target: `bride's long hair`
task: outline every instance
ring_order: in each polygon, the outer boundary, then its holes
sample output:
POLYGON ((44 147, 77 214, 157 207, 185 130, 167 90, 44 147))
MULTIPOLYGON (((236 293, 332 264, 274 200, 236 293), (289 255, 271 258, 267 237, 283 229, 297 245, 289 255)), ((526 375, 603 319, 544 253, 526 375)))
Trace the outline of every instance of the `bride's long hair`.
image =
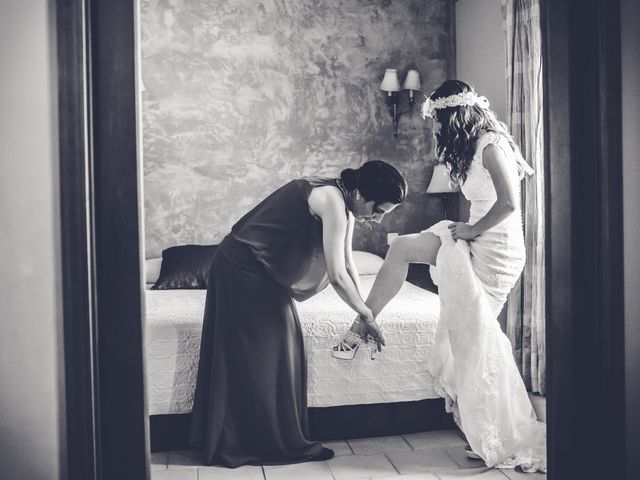
MULTIPOLYGON (((515 152, 519 155, 519 150, 508 130, 507 125, 500 121, 494 111, 488 108, 484 108, 476 104, 471 106, 464 106, 449 107, 435 110, 435 117, 441 125, 440 132, 436 134, 436 154, 440 163, 444 163, 449 167, 451 179, 454 183, 461 185, 466 181, 467 173, 474 155, 476 146, 480 131, 495 132, 505 136, 515 152)), ((462 93, 475 92, 471 86, 461 80, 447 80, 431 94, 429 98, 434 101, 440 98, 462 93)))

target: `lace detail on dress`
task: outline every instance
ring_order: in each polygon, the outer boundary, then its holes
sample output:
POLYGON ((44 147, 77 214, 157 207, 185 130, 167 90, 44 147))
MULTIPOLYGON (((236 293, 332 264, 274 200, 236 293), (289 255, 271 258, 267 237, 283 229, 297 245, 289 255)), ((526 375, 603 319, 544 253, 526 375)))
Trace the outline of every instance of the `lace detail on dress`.
POLYGON ((462 427, 458 411, 455 403, 453 399, 449 396, 444 388, 440 382, 440 380, 438 377, 434 377, 433 384, 434 390, 436 394, 444 399, 445 403, 445 411, 452 414, 454 421, 458 427, 462 430, 462 427))
MULTIPOLYGON (((440 222, 427 230, 440 238, 442 244, 436 259, 437 267, 431 267, 432 278, 439 288, 441 313, 434 343, 429 348, 429 371, 435 379, 434 385, 436 392, 445 399, 447 409, 466 436, 474 452, 481 456, 488 467, 513 468, 520 465, 525 471, 537 470, 546 471, 546 426, 537 421, 522 379, 514 360, 510 343, 499 327, 497 317, 524 267, 525 254, 521 215, 519 208, 509 218, 470 242, 453 240, 446 221, 440 222)), ((482 166, 481 152, 488 143, 505 143, 505 139, 494 133, 489 133, 479 138, 476 156, 468 171, 466 180, 462 186, 462 192, 471 202, 471 224, 482 218, 495 202, 496 193, 488 171, 482 166)), ((501 146, 513 161, 509 177, 519 191, 520 183, 515 153, 501 146)))
POLYGON ((507 158, 511 159, 516 168, 517 177, 520 181, 527 175, 531 175, 535 173, 533 169, 522 156, 519 149, 513 147, 508 139, 503 135, 496 132, 487 132, 478 139, 476 145, 476 150, 473 161, 479 161, 482 165, 482 154, 486 146, 492 144, 500 148, 504 153, 507 158))

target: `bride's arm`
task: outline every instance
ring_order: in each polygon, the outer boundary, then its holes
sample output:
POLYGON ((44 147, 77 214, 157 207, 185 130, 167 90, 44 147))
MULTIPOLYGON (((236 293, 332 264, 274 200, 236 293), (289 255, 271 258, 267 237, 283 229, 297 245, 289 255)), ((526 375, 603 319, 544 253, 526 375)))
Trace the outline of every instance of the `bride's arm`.
POLYGON ((450 225, 454 239, 459 239, 471 240, 493 227, 499 224, 507 218, 516 210, 517 194, 516 189, 520 186, 512 182, 509 178, 507 159, 503 151, 499 147, 490 144, 484 149, 482 157, 483 164, 489 173, 495 189, 497 198, 495 203, 487 213, 473 225, 457 222, 450 225))

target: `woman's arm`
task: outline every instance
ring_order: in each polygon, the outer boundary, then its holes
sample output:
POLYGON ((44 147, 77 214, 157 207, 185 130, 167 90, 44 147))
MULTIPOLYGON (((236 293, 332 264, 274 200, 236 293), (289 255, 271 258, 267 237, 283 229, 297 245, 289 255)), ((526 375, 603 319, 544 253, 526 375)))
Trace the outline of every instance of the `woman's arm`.
POLYGON ((345 241, 348 225, 348 221, 345 214, 344 204, 340 192, 330 188, 319 187, 313 190, 309 197, 309 205, 313 212, 321 218, 323 226, 323 247, 329 280, 340 297, 357 313, 366 321, 373 321, 373 316, 371 311, 364 302, 346 268, 345 257, 345 241))
POLYGON ((348 224, 345 245, 345 259, 347 272, 353 281, 360 296, 363 297, 359 274, 353 258, 352 245, 355 220, 353 215, 350 214, 348 224))
POLYGON ((495 189, 497 198, 495 203, 487 213, 472 226, 461 222, 455 222, 449 226, 454 239, 471 240, 491 228, 497 225, 506 219, 516 210, 517 195, 516 188, 520 185, 515 185, 510 181, 508 171, 507 159, 502 149, 494 145, 490 144, 484 149, 482 157, 483 164, 489 173, 495 189))

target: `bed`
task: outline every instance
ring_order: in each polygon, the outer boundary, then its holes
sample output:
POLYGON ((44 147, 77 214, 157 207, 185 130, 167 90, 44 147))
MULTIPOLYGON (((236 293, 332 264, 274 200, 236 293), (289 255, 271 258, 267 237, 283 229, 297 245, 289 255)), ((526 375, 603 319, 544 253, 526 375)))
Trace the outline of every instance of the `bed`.
MULTIPOLYGON (((377 359, 371 361, 368 351, 360 351, 352 361, 334 359, 329 351, 354 318, 354 314, 330 286, 314 297, 297 305, 305 340, 308 366, 308 396, 310 427, 315 438, 321 439, 364 436, 449 427, 449 419, 443 415, 442 401, 434 391, 433 380, 426 367, 426 346, 433 341, 439 316, 439 300, 436 294, 405 281, 399 293, 379 317, 387 345, 377 359), (379 430, 371 430, 373 422, 379 430)), ((155 437, 176 436, 176 428, 185 434, 196 381, 205 290, 179 289, 175 290, 146 290, 145 352, 148 401, 148 411, 151 416, 152 450, 162 449, 163 440, 155 437)), ((360 276, 363 290, 368 293, 375 279, 374 274, 360 276)))

